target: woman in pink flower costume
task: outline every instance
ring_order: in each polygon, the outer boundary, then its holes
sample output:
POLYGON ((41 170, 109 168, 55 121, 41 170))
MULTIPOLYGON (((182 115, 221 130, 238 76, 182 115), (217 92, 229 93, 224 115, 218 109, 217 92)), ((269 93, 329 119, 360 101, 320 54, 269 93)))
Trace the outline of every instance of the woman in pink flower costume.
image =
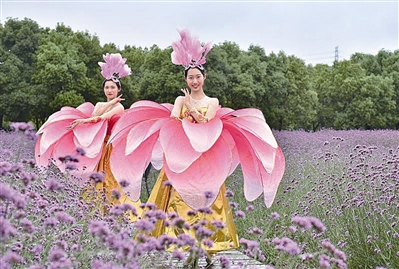
POLYGON ((211 49, 211 44, 207 43, 202 47, 199 40, 191 36, 187 29, 180 32, 181 39, 173 44, 172 63, 185 66, 184 76, 189 89, 181 89, 182 96, 177 97, 174 104, 160 104, 150 101, 138 101, 130 107, 116 124, 110 140, 115 146, 110 161, 118 181, 128 179, 129 184, 126 188, 133 200, 140 196, 141 175, 153 158, 161 153, 163 157, 163 167, 154 186, 148 201, 164 211, 169 215, 183 219, 189 226, 178 227, 166 225, 164 220, 159 220, 152 234, 158 236, 165 234, 176 237, 183 233, 189 234, 199 242, 204 238, 199 238, 198 229, 186 228, 202 222, 207 230, 212 232, 211 242, 204 240, 202 247, 210 254, 223 250, 237 248, 239 243, 231 209, 226 195, 225 180, 241 164, 244 180, 244 192, 247 200, 252 201, 263 193, 266 206, 271 206, 285 169, 284 156, 262 114, 258 109, 250 108, 238 110, 220 107, 218 99, 209 97, 205 94, 203 87, 206 77, 203 65, 206 61, 206 55, 211 49), (124 170, 118 167, 130 167, 124 170), (211 213, 206 208, 212 209, 211 213))
MULTIPOLYGON (((119 54, 107 54, 102 56, 106 63, 99 62, 101 73, 104 78, 102 85, 104 93, 107 98, 107 102, 98 102, 95 106, 89 102, 84 103, 76 108, 70 107, 64 107, 59 111, 53 114, 49 118, 38 131, 39 136, 35 148, 35 154, 36 164, 40 167, 47 167, 53 163, 62 171, 68 170, 75 182, 81 186, 85 185, 91 177, 95 184, 95 188, 102 191, 105 195, 108 203, 116 204, 127 203, 138 206, 140 202, 134 202, 126 196, 118 183, 115 179, 110 168, 109 160, 113 145, 107 145, 113 126, 124 112, 124 108, 122 104, 121 85, 120 79, 132 73, 130 69, 126 63, 126 59, 119 54), (96 174, 92 172, 102 172, 96 174)), ((90 197, 86 190, 85 199, 96 201, 95 196, 90 197)), ((101 205, 100 209, 104 212, 106 208, 101 205)), ((129 218, 134 220, 135 216, 130 214, 129 218)))

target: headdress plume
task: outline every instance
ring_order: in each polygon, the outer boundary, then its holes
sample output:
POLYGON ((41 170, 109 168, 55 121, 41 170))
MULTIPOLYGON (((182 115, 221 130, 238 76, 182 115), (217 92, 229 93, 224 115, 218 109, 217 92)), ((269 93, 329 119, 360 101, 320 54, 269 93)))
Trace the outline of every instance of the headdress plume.
POLYGON ((127 64, 125 64, 127 59, 122 57, 120 53, 112 54, 106 53, 103 57, 105 63, 103 62, 98 62, 98 63, 101 68, 101 74, 104 78, 108 80, 111 79, 115 79, 119 81, 119 79, 129 75, 131 74, 131 70, 127 64))
POLYGON ((183 65, 187 69, 193 67, 197 67, 203 69, 202 65, 206 63, 206 56, 212 47, 212 43, 210 42, 207 43, 202 47, 200 42, 196 36, 192 36, 188 29, 178 30, 180 36, 180 40, 173 42, 172 45, 173 51, 171 55, 172 63, 179 65, 183 65))

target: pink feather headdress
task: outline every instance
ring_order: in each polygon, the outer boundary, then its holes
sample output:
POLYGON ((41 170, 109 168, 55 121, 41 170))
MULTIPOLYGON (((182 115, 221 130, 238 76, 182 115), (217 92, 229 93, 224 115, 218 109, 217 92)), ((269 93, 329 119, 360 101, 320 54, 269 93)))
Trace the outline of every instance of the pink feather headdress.
POLYGON ((188 29, 184 29, 182 30, 178 30, 181 38, 177 41, 172 43, 173 52, 171 53, 172 63, 179 65, 183 65, 186 69, 194 67, 199 67, 197 68, 203 69, 202 65, 206 63, 206 56, 210 50, 211 50, 212 46, 211 42, 206 43, 203 48, 200 42, 197 37, 191 35, 188 29))
POLYGON ((129 75, 131 74, 131 70, 127 64, 125 64, 127 59, 122 57, 120 53, 113 54, 105 53, 107 54, 102 56, 105 62, 98 62, 98 63, 101 68, 101 73, 104 78, 108 80, 112 79, 115 83, 115 80, 119 81, 119 79, 129 75))

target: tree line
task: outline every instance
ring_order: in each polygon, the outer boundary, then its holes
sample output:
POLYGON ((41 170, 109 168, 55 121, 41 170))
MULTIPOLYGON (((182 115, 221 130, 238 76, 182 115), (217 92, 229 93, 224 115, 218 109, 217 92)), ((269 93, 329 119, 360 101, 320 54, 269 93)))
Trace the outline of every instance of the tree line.
MULTIPOLYGON (((235 109, 254 107, 262 110, 269 125, 276 130, 291 130, 300 129, 314 131, 325 128, 342 129, 399 129, 399 50, 389 51, 382 49, 375 55, 359 53, 353 54, 349 60, 335 61, 331 66, 324 64, 306 65, 303 59, 282 52, 266 54, 264 48, 252 44, 247 50, 242 50, 236 43, 229 41, 214 45, 207 57, 206 70, 207 77, 204 88, 207 95, 219 98, 221 105, 235 109)), ((0 128, 6 127, 10 122, 20 121, 31 122, 39 128, 50 115, 64 106, 75 107, 86 101, 94 103, 105 100, 101 86, 102 78, 98 64, 104 53, 121 53, 132 70, 132 75, 122 79, 122 92, 125 99, 124 104, 126 109, 135 101, 144 99, 164 103, 172 103, 177 96, 181 95, 180 88, 186 87, 182 67, 171 63, 172 48, 161 49, 156 45, 144 48, 126 44, 122 50, 112 43, 101 45, 98 37, 87 32, 74 32, 71 28, 60 23, 53 29, 40 27, 35 21, 27 18, 20 20, 9 18, 0 28, 0 128)))

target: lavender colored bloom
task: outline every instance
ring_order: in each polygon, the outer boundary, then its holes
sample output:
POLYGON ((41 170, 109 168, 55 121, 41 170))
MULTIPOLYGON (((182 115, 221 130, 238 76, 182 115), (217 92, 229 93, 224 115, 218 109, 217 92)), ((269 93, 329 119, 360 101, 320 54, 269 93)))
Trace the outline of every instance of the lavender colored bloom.
POLYGON ((46 189, 51 191, 55 191, 60 190, 62 189, 62 185, 59 181, 52 177, 50 178, 46 181, 46 189))
POLYGON ((102 237, 106 236, 110 234, 110 231, 108 225, 103 221, 92 220, 90 223, 89 232, 91 235, 96 236, 102 237))
POLYGON ((145 219, 141 219, 139 220, 138 220, 133 223, 134 227, 141 231, 147 232, 151 232, 155 229, 155 225, 152 222, 145 219))
POLYGON ((230 190, 226 190, 225 197, 230 198, 228 197, 233 197, 234 196, 234 192, 230 190))
POLYGON ((72 251, 78 251, 82 248, 77 244, 73 244, 70 249, 72 251))
POLYGON ((50 252, 49 257, 49 261, 52 262, 59 261, 65 259, 67 256, 65 252, 61 249, 57 248, 53 248, 50 252))
POLYGON ((277 250, 284 251, 291 255, 299 254, 300 253, 300 249, 297 243, 294 241, 286 237, 282 237, 284 238, 276 238, 271 241, 276 245, 275 248, 277 250))
POLYGON ((324 225, 318 218, 314 217, 309 217, 309 219, 311 222, 314 228, 320 232, 323 232, 327 229, 326 228, 324 225))
POLYGON ((0 218, 0 241, 7 241, 12 235, 12 237, 17 235, 18 233, 17 231, 12 225, 9 221, 10 220, 3 218, 1 215, 0 218))
POLYGON ((189 210, 186 212, 187 216, 194 216, 198 213, 194 210, 189 210))
POLYGON ((112 215, 120 216, 121 215, 124 213, 123 206, 118 204, 119 205, 114 205, 109 212, 112 215))
POLYGON ((71 264, 71 261, 69 260, 67 255, 64 250, 60 249, 56 247, 53 247, 50 251, 48 258, 50 262, 49 269, 68 268, 70 268, 71 264))
POLYGON ((171 182, 169 180, 165 180, 163 183, 163 186, 168 187, 168 186, 172 186, 171 182))
POLYGON ((199 208, 198 211, 198 212, 206 214, 212 214, 213 212, 211 208, 207 207, 201 207, 203 208, 199 208))
POLYGON ((31 233, 35 231, 35 228, 31 221, 25 218, 20 220, 20 223, 22 227, 26 232, 31 233))
POLYGON ((39 244, 37 245, 35 245, 31 250, 31 254, 32 252, 35 256, 39 256, 42 250, 43 250, 43 246, 39 244))
POLYGON ((165 247, 167 248, 171 245, 176 243, 177 241, 177 239, 175 237, 164 234, 163 234, 159 236, 158 239, 159 244, 162 246, 162 251, 165 247))
MULTIPOLYGON (((155 209, 157 210, 153 209, 152 210, 146 211, 144 216, 149 219, 154 221, 159 220, 165 220, 166 218, 166 214, 163 210, 155 209)), ((170 216, 169 217, 170 219, 174 219, 170 216)))
POLYGON ((246 207, 246 211, 250 212, 254 211, 254 206, 252 205, 250 205, 246 207))
POLYGON ((86 154, 85 150, 82 148, 78 148, 80 147, 76 148, 77 154, 81 156, 85 156, 86 154))
POLYGON ((20 178, 26 187, 27 186, 31 183, 31 181, 37 180, 36 179, 39 177, 35 174, 24 171, 22 171, 19 176, 20 176, 20 178))
POLYGON ((199 238, 207 238, 213 235, 214 232, 211 230, 203 226, 202 226, 198 227, 198 228, 195 233, 198 239, 199 238))
POLYGON ((249 234, 256 234, 261 235, 263 234, 263 230, 257 227, 253 227, 249 229, 249 234))
POLYGON ((46 225, 44 226, 50 227, 54 227, 58 225, 59 223, 59 222, 56 218, 50 217, 46 219, 44 223, 46 225))
POLYGON ((23 122, 13 122, 10 124, 10 128, 14 131, 20 131, 33 130, 34 128, 32 123, 28 122, 29 123, 23 122))
POLYGON ((61 249, 65 251, 68 247, 68 244, 63 240, 59 240, 55 242, 55 245, 59 247, 61 249))
POLYGON ((126 180, 125 181, 124 179, 119 182, 119 183, 122 188, 125 188, 131 184, 126 180))
POLYGON ((235 212, 235 216, 239 218, 245 219, 246 217, 245 213, 242 211, 240 210, 235 212))
POLYGON ((23 218, 26 214, 26 212, 22 210, 19 210, 14 213, 14 218, 17 219, 23 218))
POLYGON ((104 183, 104 172, 92 172, 90 175, 90 179, 93 179, 95 183, 104 183))
POLYGON ((0 183, 0 199, 3 200, 11 200, 14 195, 16 191, 8 185, 1 182, 0 183))
POLYGON ((179 217, 174 217, 176 218, 173 218, 172 222, 173 226, 177 227, 178 228, 183 228, 185 225, 185 220, 179 217))
POLYGON ((72 170, 77 170, 78 169, 76 165, 72 164, 67 164, 65 168, 67 170, 74 171, 72 170))
POLYGON ((214 221, 212 223, 215 227, 217 229, 222 229, 226 226, 225 225, 222 221, 218 220, 214 221))
MULTIPOLYGON (((15 252, 13 251, 9 251, 4 255, 2 259, 6 262, 11 264, 14 263, 19 263, 23 261, 23 257, 15 252)), ((1 262, 0 264, 1 266, 1 262)))
POLYGON ((280 218, 280 216, 277 212, 273 212, 271 215, 271 218, 276 220, 280 218))
POLYGON ((178 241, 177 242, 177 246, 180 247, 187 245, 190 247, 192 247, 196 244, 196 240, 194 238, 187 234, 179 234, 177 237, 178 241))
POLYGON ((303 263, 305 261, 312 260, 314 257, 314 255, 309 253, 306 253, 302 255, 302 259, 303 263))
POLYGON ((33 265, 28 268, 30 269, 47 269, 45 267, 39 264, 35 264, 37 265, 33 265))
POLYGON ((54 214, 57 220, 61 222, 68 223, 73 223, 75 222, 75 218, 74 218, 67 213, 65 212, 57 212, 54 214))
POLYGON ((334 256, 344 261, 347 259, 345 253, 343 251, 336 249, 335 248, 333 255, 334 253, 334 256))
POLYGON ((184 261, 185 257, 184 253, 183 253, 180 251, 176 249, 175 249, 172 254, 172 257, 182 261, 183 259, 184 261))
POLYGON ((209 191, 208 191, 204 193, 205 198, 207 199, 211 199, 215 197, 215 194, 209 191))
POLYGON ((297 229, 295 226, 289 226, 288 228, 289 232, 294 233, 298 230, 297 229))
POLYGON ((243 238, 242 237, 239 241, 241 245, 243 245, 244 248, 250 250, 258 249, 259 245, 259 242, 258 242, 254 240, 250 240, 243 238))
POLYGON ((119 190, 117 189, 113 189, 112 192, 112 197, 113 197, 118 200, 121 198, 121 194, 119 190))
POLYGON ((331 268, 331 265, 329 261, 330 259, 327 255, 323 254, 322 253, 319 257, 319 266, 322 268, 327 268, 327 269, 331 268))
POLYGON ((13 203, 16 208, 19 209, 24 209, 27 203, 27 200, 25 196, 17 192, 16 192, 12 198, 13 203))
POLYGON ((210 248, 213 247, 214 243, 213 240, 208 239, 204 239, 203 241, 202 239, 202 244, 206 247, 210 248))
POLYGON ((223 256, 218 257, 218 259, 220 263, 221 268, 227 269, 230 268, 230 261, 226 255, 221 255, 223 256))

